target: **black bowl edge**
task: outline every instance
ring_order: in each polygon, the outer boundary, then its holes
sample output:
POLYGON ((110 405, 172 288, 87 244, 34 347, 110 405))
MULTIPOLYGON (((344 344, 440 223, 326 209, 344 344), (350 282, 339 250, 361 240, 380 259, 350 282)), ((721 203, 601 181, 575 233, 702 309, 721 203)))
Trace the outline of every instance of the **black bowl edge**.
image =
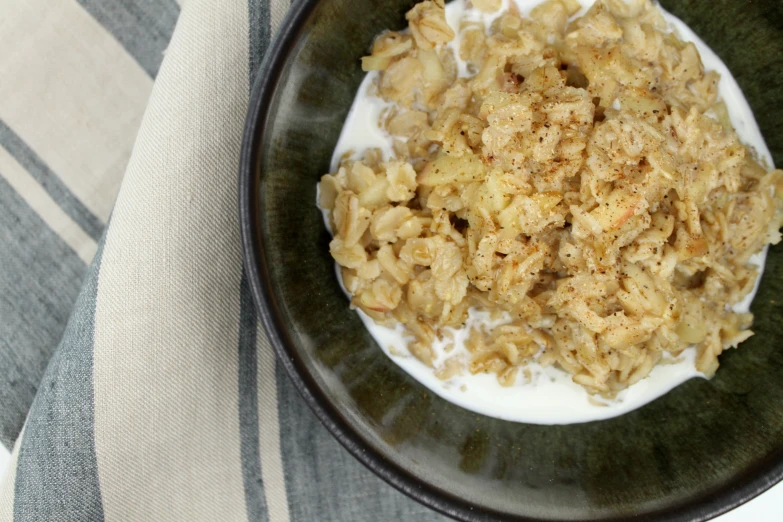
MULTIPOLYGON (((295 0, 272 42, 261 64, 251 92, 243 135, 239 171, 239 219, 245 271, 257 311, 279 360, 298 391, 314 414, 343 447, 365 466, 393 487, 417 501, 449 517, 466 522, 512 521, 523 522, 537 522, 529 517, 514 517, 475 506, 438 488, 425 484, 407 471, 386 458, 352 430, 343 415, 329 403, 328 399, 318 388, 295 349, 284 328, 278 304, 269 284, 270 275, 264 254, 264 247, 259 238, 259 211, 257 197, 260 178, 255 179, 254 172, 259 159, 257 144, 261 142, 269 122, 268 110, 272 101, 277 81, 281 76, 287 59, 292 53, 302 26, 316 7, 319 0, 295 0)), ((783 454, 761 469, 746 470, 734 484, 708 493, 690 502, 637 516, 605 519, 605 522, 619 522, 629 520, 637 522, 703 522, 721 515, 753 499, 783 479, 783 454)))

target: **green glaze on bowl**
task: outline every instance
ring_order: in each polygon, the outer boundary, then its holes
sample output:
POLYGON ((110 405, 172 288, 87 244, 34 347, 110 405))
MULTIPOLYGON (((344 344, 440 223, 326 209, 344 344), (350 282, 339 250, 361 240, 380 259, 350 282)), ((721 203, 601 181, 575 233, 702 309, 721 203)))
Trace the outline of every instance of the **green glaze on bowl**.
MULTIPOLYGON (((721 367, 714 380, 691 380, 647 406, 615 419, 583 424, 546 426, 511 423, 472 413, 436 397, 387 358, 370 336, 340 290, 328 250, 329 238, 315 204, 316 181, 328 171, 330 157, 362 76, 359 61, 377 33, 386 28, 401 28, 412 0, 308 0, 295 5, 261 71, 251 102, 242 161, 240 203, 247 272, 256 301, 279 357, 301 394, 332 433, 360 460, 393 485, 435 509, 463 520, 706 520, 760 493, 783 477, 783 244, 771 249, 759 292, 753 305, 755 337, 721 356, 721 367)), ((783 165, 783 136, 776 127, 783 119, 783 88, 778 80, 783 64, 783 7, 778 0, 731 1, 671 0, 662 2, 665 8, 688 23, 727 63, 749 99, 776 162, 783 165)))

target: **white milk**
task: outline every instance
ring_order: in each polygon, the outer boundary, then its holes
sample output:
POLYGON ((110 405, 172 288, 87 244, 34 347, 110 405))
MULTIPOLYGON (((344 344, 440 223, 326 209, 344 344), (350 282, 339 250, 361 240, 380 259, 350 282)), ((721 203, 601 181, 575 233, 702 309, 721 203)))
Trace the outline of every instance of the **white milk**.
MULTIPOLYGON (((565 371, 552 367, 544 368, 534 362, 526 366, 529 372, 520 372, 513 387, 501 387, 494 374, 461 375, 444 381, 437 378, 431 369, 409 354, 403 327, 389 328, 377 324, 361 311, 356 310, 363 322, 385 353, 404 370, 441 397, 464 408, 489 416, 512 421, 540 424, 569 424, 610 418, 633 410, 661 396, 692 377, 703 377, 695 368, 695 348, 689 348, 678 358, 656 366, 646 378, 622 392, 613 400, 606 400, 589 395, 582 386, 575 384, 565 371)), ((392 157, 392 139, 379 125, 379 116, 390 104, 367 93, 377 77, 377 71, 367 74, 358 91, 333 155, 331 169, 335 172, 341 158, 348 152, 353 159, 360 159, 368 148, 380 148, 387 159, 392 157)), ((732 123, 741 139, 753 148, 768 168, 774 164, 748 104, 731 73, 714 52, 680 20, 664 11, 671 28, 683 40, 693 42, 697 47, 706 70, 716 70, 720 75, 719 92, 727 107, 732 123)), ((541 0, 503 0, 503 8, 496 13, 484 14, 474 8, 466 9, 465 0, 454 0, 446 6, 446 19, 458 36, 447 45, 453 48, 458 64, 460 77, 470 76, 465 63, 459 59, 459 19, 482 20, 486 27, 514 1, 521 12, 527 15, 541 0)), ((463 344, 472 326, 490 328, 508 321, 490 321, 488 313, 471 309, 465 327, 450 330, 454 340, 444 339, 436 342, 433 347, 436 367, 449 357, 460 355, 469 361, 469 353, 463 344), (450 353, 445 352, 447 344, 454 342, 450 353)), ((759 282, 747 299, 733 307, 737 311, 747 312, 758 287, 759 282)), ((763 272, 766 249, 750 259, 763 272)), ((595 0, 582 0, 583 9, 575 16, 582 16, 595 0)), ((324 211, 324 219, 328 229, 328 218, 324 211)), ((336 277, 341 281, 339 266, 336 277)))

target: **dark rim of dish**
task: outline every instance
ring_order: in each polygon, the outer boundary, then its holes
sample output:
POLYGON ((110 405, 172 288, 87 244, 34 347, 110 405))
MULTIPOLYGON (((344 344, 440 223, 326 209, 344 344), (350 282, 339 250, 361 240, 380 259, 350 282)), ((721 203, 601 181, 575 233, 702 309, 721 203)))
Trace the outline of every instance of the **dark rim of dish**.
MULTIPOLYGON (((280 362, 306 403, 334 437, 359 461, 389 484, 412 498, 441 513, 466 522, 491 521, 531 521, 535 519, 510 515, 475 505, 417 477, 388 459, 354 431, 345 417, 331 402, 312 377, 284 326, 277 296, 272 293, 269 280, 270 276, 263 245, 259 237, 260 203, 258 195, 260 182, 264 174, 259 168, 259 149, 270 123, 269 108, 288 59, 295 52, 297 40, 310 16, 320 0, 297 0, 293 5, 266 54, 252 88, 243 138, 239 174, 239 213, 245 270, 257 310, 280 362)), ((633 517, 634 521, 700 522, 716 517, 758 496, 783 478, 783 450, 760 464, 737 475, 733 482, 676 505, 633 517)), ((599 520, 611 522, 631 519, 627 517, 612 517, 599 520)))

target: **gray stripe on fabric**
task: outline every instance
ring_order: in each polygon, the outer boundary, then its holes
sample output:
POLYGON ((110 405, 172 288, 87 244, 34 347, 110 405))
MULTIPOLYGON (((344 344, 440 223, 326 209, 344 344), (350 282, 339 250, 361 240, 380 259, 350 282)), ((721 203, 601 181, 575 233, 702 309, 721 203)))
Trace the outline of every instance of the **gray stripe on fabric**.
POLYGON ((256 344, 257 318, 245 271, 243 270, 240 285, 240 322, 239 327, 238 382, 238 408, 240 428, 240 448, 246 508, 249 521, 268 521, 268 514, 261 471, 259 440, 259 429, 257 373, 258 369, 256 344))
MULTIPOLYGON (((243 269, 240 290, 239 405, 242 464, 246 508, 249 521, 267 521, 269 517, 261 470, 259 439, 259 420, 257 375, 258 369, 256 337, 258 321, 244 268, 243 269)), ((269 0, 248 0, 248 19, 249 41, 248 58, 249 62, 248 73, 249 95, 262 58, 269 44, 270 34, 270 17, 269 0)))
POLYGON ((304 403, 278 362, 277 373, 280 425, 280 438, 291 521, 318 520, 348 522, 358 522, 404 520, 414 520, 418 522, 445 522, 450 520, 409 498, 388 485, 357 461, 330 435, 304 403))
POLYGON ((47 369, 29 415, 20 447, 15 488, 14 522, 65 520, 80 520, 103 521, 103 507, 98 479, 94 437, 93 369, 93 343, 95 310, 100 264, 103 251, 102 240, 67 325, 64 336, 47 369))
POLYGON ((173 0, 78 0, 85 10, 113 35, 116 39, 152 78, 156 76, 163 58, 163 54, 171 38, 180 10, 179 5, 173 0))
POLYGON ((0 442, 10 448, 19 434, 54 349, 61 339, 88 266, 59 236, 55 234, 0 175, 0 369, 0 442))
POLYGON ((0 143, 33 177, 62 209, 69 216, 91 237, 97 241, 102 233, 104 225, 71 191, 67 186, 25 142, 0 118, 0 143))
POLYGON ((249 30, 249 71, 250 87, 252 88, 260 65, 270 42, 271 35, 270 14, 270 5, 269 0, 248 0, 249 30))

